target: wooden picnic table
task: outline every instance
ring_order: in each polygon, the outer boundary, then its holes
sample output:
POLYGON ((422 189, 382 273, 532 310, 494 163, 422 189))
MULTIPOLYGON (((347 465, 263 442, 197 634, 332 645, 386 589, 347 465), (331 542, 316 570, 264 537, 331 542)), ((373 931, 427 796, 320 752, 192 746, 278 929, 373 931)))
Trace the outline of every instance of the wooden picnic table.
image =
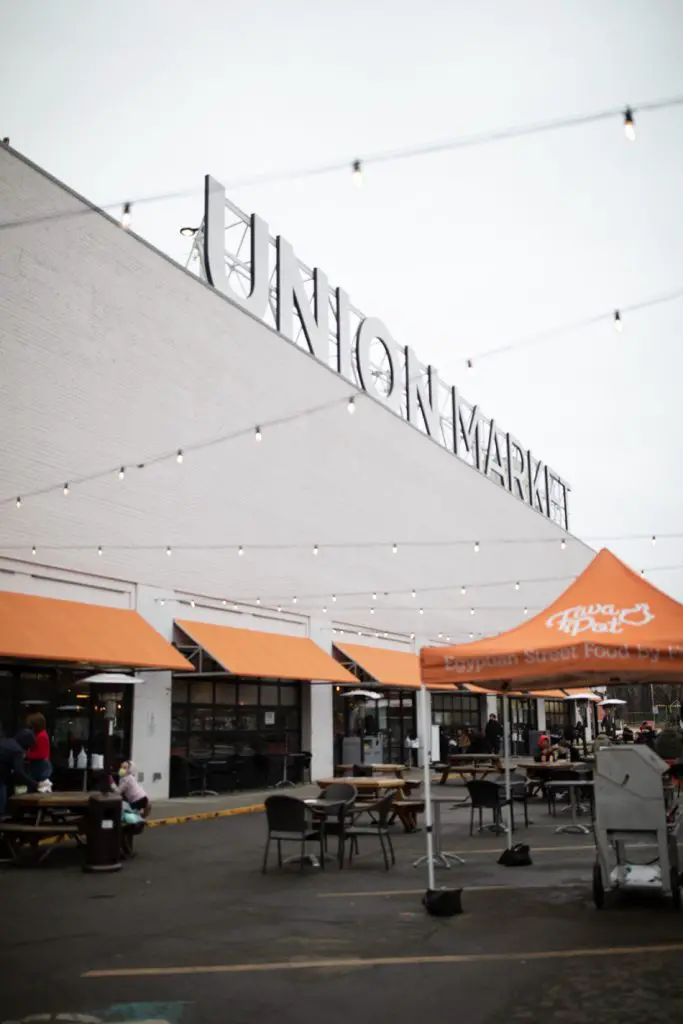
POLYGON ((359 791, 363 790, 372 792, 376 792, 380 790, 395 790, 402 791, 406 786, 405 780, 396 778, 368 777, 343 776, 316 780, 316 784, 322 789, 326 789, 329 786, 336 783, 344 783, 352 785, 359 791))
MULTIPOLYGON (((402 778, 404 773, 407 769, 405 764, 373 764, 365 766, 372 769, 373 774, 381 774, 394 775, 399 778, 402 778)), ((345 765, 343 764, 338 766, 339 771, 346 772, 351 772, 356 765, 345 765)))
POLYGON ((445 785, 452 774, 457 775, 464 780, 485 779, 489 774, 499 773, 502 769, 500 756, 491 754, 481 755, 474 755, 450 755, 447 763, 443 767, 441 776, 438 781, 440 785, 445 785))

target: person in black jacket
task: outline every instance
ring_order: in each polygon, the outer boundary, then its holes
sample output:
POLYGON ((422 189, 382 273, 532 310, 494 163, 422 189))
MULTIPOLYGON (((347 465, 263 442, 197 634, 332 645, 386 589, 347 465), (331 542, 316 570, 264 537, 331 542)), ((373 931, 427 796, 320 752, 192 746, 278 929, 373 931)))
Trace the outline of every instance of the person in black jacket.
POLYGON ((491 753, 498 754, 500 750, 502 735, 503 737, 503 729, 495 714, 491 714, 485 728, 485 737, 491 753))
POLYGON ((30 792, 36 792, 37 784, 28 774, 24 759, 28 750, 34 745, 35 736, 32 730, 26 728, 19 730, 14 738, 0 738, 0 818, 4 815, 10 786, 25 785, 30 792))

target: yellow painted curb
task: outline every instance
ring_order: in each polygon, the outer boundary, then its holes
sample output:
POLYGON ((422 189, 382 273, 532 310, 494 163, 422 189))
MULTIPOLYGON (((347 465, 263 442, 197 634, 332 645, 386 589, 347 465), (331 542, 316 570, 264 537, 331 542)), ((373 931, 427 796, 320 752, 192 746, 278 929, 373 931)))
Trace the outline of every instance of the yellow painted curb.
POLYGON ((155 819, 147 819, 146 824, 147 828, 209 820, 251 813, 263 812, 265 808, 263 804, 247 805, 247 806, 214 811, 200 812, 189 815, 184 815, 155 819))

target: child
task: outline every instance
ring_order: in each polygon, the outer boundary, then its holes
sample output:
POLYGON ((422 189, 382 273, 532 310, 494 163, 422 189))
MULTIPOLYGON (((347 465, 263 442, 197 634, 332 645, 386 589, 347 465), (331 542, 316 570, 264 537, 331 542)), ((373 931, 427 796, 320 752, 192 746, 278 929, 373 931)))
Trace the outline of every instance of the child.
POLYGON ((135 768, 132 761, 123 761, 119 770, 119 782, 114 787, 124 800, 145 819, 149 816, 151 809, 151 803, 143 788, 137 780, 135 768))

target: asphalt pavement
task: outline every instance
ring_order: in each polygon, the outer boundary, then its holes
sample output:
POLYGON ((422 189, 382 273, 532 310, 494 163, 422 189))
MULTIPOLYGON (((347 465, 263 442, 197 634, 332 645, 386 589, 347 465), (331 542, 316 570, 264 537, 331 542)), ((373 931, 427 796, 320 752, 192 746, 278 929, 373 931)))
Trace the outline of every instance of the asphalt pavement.
POLYGON ((268 875, 261 875, 266 819, 258 813, 148 830, 138 843, 138 856, 116 874, 84 875, 76 850, 60 846, 40 868, 0 868, 3 943, 0 958, 0 1022, 39 1020, 114 1022, 166 1021, 170 1024, 320 1024, 415 1024, 415 1020, 462 1017, 472 1024, 548 1021, 558 1024, 589 1015, 594 1022, 668 1024, 683 1012, 683 916, 659 897, 625 899, 609 910, 595 910, 589 890, 594 853, 592 836, 555 834, 557 824, 540 803, 532 809, 533 827, 516 835, 531 845, 533 866, 508 869, 496 864, 505 840, 486 832, 469 839, 467 810, 443 811, 443 846, 464 856, 465 865, 437 871, 438 884, 463 889, 463 914, 446 920, 428 916, 421 904, 427 874, 412 863, 424 850, 424 834, 404 835, 399 825, 393 830, 398 864, 386 873, 376 839, 365 839, 351 869, 277 868, 274 854, 268 875))

